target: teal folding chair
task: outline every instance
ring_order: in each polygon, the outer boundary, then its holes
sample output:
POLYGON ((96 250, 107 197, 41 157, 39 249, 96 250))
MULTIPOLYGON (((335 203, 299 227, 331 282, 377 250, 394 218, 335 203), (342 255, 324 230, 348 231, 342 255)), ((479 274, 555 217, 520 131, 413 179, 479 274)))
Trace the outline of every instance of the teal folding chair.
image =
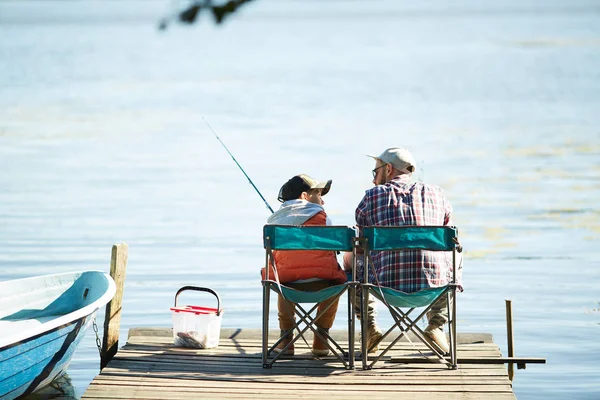
MULTIPOLYGON (((262 282, 263 286, 262 362, 264 368, 271 368, 287 348, 304 336, 309 329, 322 340, 326 342, 329 349, 334 356, 343 363, 346 369, 354 369, 354 305, 350 299, 354 297, 357 283, 353 278, 343 284, 332 286, 313 292, 296 290, 280 283, 276 277, 269 276, 270 266, 277 270, 273 256, 273 250, 283 251, 306 250, 356 251, 357 242, 355 230, 345 226, 309 226, 265 225, 263 231, 264 247, 266 251, 265 278, 262 282), (318 307, 318 303, 331 299, 338 298, 349 290, 348 305, 348 350, 344 350, 329 334, 317 329, 315 322, 326 310, 322 310, 321 314, 312 315, 318 307), (297 318, 295 325, 269 347, 269 318, 270 296, 272 290, 294 304, 297 318), (273 350, 286 336, 295 331, 292 341, 279 354, 273 350), (307 306, 301 305, 315 303, 313 307, 307 310, 307 306)), ((355 276, 356 266, 354 264, 352 277, 355 276)))
POLYGON ((403 226, 397 227, 371 226, 362 229, 360 240, 365 254, 364 271, 364 279, 361 284, 362 290, 362 333, 368 330, 366 313, 369 295, 373 295, 387 307, 395 323, 383 334, 383 340, 395 331, 397 335, 377 356, 370 360, 363 355, 368 354, 367 343, 367 335, 363 333, 361 345, 363 369, 371 369, 399 340, 410 332, 428 347, 439 360, 446 364, 451 369, 457 369, 456 346, 456 313, 457 241, 457 231, 455 227, 441 226, 403 226), (452 251, 452 278, 448 285, 442 287, 425 289, 412 293, 407 293, 390 288, 369 283, 368 276, 369 267, 373 268, 372 256, 373 252, 382 251, 402 251, 409 249, 417 249, 435 251, 452 251), (422 329, 417 325, 437 301, 445 295, 448 300, 449 353, 450 359, 444 354, 426 338, 422 329), (415 313, 419 313, 416 317, 412 317, 415 313))

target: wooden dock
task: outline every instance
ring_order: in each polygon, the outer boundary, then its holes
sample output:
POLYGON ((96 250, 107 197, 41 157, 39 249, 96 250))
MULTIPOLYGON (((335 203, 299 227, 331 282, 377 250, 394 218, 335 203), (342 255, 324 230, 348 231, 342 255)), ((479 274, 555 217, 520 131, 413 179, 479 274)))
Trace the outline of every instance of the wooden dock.
MULTIPOLYGON (((170 328, 136 328, 130 330, 128 341, 89 386, 81 399, 128 399, 187 400, 213 398, 262 399, 365 399, 455 399, 515 399, 505 364, 460 364, 460 359, 501 358, 501 353, 489 334, 459 334, 458 347, 459 370, 450 370, 443 364, 425 362, 416 364, 392 362, 400 357, 419 357, 419 353, 410 342, 398 343, 395 350, 372 370, 361 370, 362 364, 358 361, 355 370, 347 370, 331 356, 315 359, 303 341, 296 342, 296 355, 277 361, 271 369, 262 369, 260 329, 222 329, 218 348, 203 350, 176 348, 172 345, 172 332, 170 328)), ((342 337, 344 332, 334 332, 333 337, 342 337)), ((425 347, 417 346, 426 355, 425 347)), ((273 331, 274 338, 280 331, 273 331)))

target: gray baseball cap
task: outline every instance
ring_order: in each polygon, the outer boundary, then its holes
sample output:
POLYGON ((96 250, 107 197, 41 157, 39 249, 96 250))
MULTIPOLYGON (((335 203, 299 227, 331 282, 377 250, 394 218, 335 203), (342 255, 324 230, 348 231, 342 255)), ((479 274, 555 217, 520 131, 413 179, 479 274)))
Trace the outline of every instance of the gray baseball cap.
POLYGON ((368 156, 387 164, 391 164, 395 168, 404 173, 409 174, 415 171, 416 167, 416 164, 412 155, 407 149, 400 147, 391 147, 382 152, 379 156, 368 155, 368 156))

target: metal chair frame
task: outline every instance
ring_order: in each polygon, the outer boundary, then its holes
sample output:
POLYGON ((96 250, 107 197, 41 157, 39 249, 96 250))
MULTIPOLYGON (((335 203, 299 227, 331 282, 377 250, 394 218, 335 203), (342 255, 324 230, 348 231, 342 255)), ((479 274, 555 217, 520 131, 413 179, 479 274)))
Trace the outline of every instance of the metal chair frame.
POLYGON ((365 255, 363 280, 361 284, 362 289, 361 328, 363 333, 361 345, 363 369, 370 369, 403 337, 411 332, 432 351, 437 358, 451 369, 457 369, 456 342, 456 275, 457 245, 454 240, 457 236, 456 228, 444 226, 420 226, 376 227, 363 227, 359 240, 363 251, 365 255), (369 267, 373 267, 372 251, 401 251, 407 249, 417 249, 435 251, 452 251, 452 280, 447 285, 440 288, 426 289, 410 294, 368 283, 368 275, 369 267), (369 294, 372 294, 383 303, 390 312, 395 323, 383 334, 382 341, 397 328, 401 331, 398 336, 387 345, 382 352, 370 360, 363 355, 368 355, 367 342, 367 335, 368 323, 366 313, 369 294), (443 295, 447 297, 450 358, 448 359, 426 338, 422 329, 417 324, 443 295), (425 307, 416 318, 408 317, 415 309, 425 307))

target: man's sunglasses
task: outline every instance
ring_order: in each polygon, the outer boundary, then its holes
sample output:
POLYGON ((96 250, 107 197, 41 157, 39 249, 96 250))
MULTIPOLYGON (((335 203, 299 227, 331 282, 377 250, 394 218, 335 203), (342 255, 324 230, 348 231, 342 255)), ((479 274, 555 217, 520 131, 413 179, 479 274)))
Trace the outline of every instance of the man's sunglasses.
POLYGON ((377 176, 378 170, 386 166, 388 164, 384 164, 372 170, 373 176, 374 179, 377 176))

